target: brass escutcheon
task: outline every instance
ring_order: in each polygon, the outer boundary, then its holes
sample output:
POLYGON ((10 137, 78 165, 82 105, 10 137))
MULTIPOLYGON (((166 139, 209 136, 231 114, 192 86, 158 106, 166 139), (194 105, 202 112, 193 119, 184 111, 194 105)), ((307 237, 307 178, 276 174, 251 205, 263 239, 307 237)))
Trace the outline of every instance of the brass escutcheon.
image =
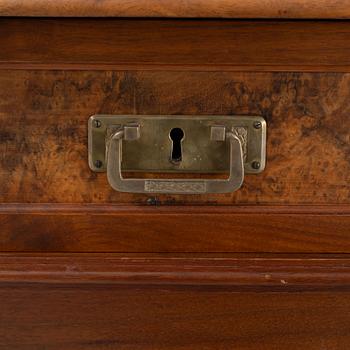
POLYGON ((89 118, 89 166, 94 171, 100 172, 107 171, 107 178, 112 187, 118 191, 152 193, 218 193, 231 192, 239 188, 243 182, 244 174, 257 174, 265 169, 266 123, 262 117, 252 116, 181 116, 95 115, 89 118), (190 173, 217 174, 229 172, 229 176, 226 180, 218 179, 124 179, 121 172, 166 173, 190 173))

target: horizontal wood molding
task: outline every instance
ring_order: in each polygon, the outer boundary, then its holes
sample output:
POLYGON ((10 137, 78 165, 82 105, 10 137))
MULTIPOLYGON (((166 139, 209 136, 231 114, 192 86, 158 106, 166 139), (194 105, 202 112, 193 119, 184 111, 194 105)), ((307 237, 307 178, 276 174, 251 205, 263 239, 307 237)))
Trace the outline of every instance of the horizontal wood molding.
POLYGON ((86 17, 169 17, 214 17, 237 18, 350 18, 350 2, 346 0, 263 0, 188 0, 183 1, 179 0, 109 0, 105 1, 91 0, 58 0, 54 1, 40 0, 0 0, 0 16, 46 16, 53 17, 57 16, 86 17))
POLYGON ((195 256, 185 257, 165 256, 117 256, 109 254, 99 255, 94 254, 36 255, 17 254, 13 255, 0 254, 0 283, 42 283, 65 284, 86 283, 131 285, 188 286, 199 286, 203 285, 232 287, 236 289, 275 290, 287 291, 296 290, 350 290, 350 257, 303 257, 293 256, 280 258, 276 257, 237 257, 195 256))
POLYGON ((176 72, 182 71, 186 72, 217 72, 221 71, 230 72, 316 72, 314 73, 329 72, 350 73, 350 65, 302 65, 304 66, 289 64, 291 65, 280 65, 276 64, 272 65, 245 65, 242 63, 241 65, 219 64, 215 65, 207 64, 194 65, 188 64, 175 65, 177 64, 147 64, 143 63, 131 64, 122 63, 118 64, 108 63, 64 63, 60 62, 50 63, 38 63, 16 62, 0 62, 0 70, 62 70, 79 71, 83 70, 90 71, 153 71, 157 72, 161 71, 176 72))
POLYGON ((191 205, 174 205, 170 206, 162 205, 158 205, 156 202, 148 205, 133 205, 128 206, 111 204, 112 203, 103 204, 85 203, 87 204, 64 203, 0 203, 0 215, 7 214, 23 214, 44 215, 48 214, 59 215, 73 215, 78 214, 83 215, 87 214, 100 215, 120 215, 129 214, 136 215, 159 214, 186 215, 188 216, 200 214, 207 215, 239 214, 280 215, 286 214, 295 215, 306 215, 321 216, 325 215, 346 216, 350 215, 350 205, 247 205, 221 206, 199 205, 195 206, 191 205))
POLYGON ((0 53, 0 69, 83 69, 98 70, 115 69, 141 70, 244 71, 295 71, 320 72, 325 71, 350 72, 350 59, 348 53, 350 49, 350 23, 346 21, 306 21, 301 23, 294 21, 267 21, 197 20, 85 19, 35 19, 1 18, 0 23, 0 45, 7 48, 0 53))
POLYGON ((0 208, 0 250, 4 252, 114 252, 249 252, 300 253, 350 253, 350 219, 349 206, 304 206, 296 207, 290 206, 208 207, 135 207, 87 205, 79 206, 51 204, 43 205, 9 205, 3 204, 0 208))

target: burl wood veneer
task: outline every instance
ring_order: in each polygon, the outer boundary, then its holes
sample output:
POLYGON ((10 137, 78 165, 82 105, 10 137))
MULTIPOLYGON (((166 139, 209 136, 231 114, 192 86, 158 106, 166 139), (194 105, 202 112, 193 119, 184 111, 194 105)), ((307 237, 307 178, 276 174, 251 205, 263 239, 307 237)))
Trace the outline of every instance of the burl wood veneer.
POLYGON ((350 196, 350 141, 349 137, 350 121, 350 74, 332 73, 257 73, 209 72, 89 71, 40 71, 8 70, 1 73, 0 80, 0 161, 1 165, 0 186, 2 202, 13 203, 95 203, 146 204, 151 195, 118 193, 109 186, 105 173, 97 174, 89 170, 87 162, 87 118, 94 114, 131 114, 260 115, 266 118, 268 126, 267 161, 266 171, 258 175, 246 175, 242 189, 231 194, 183 195, 157 195, 153 197, 160 204, 348 204, 350 196))

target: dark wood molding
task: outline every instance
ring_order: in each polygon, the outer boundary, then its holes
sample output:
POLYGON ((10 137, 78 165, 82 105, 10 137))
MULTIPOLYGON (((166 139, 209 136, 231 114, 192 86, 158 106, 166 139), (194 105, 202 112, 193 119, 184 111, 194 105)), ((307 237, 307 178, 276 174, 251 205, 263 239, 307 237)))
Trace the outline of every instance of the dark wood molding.
POLYGON ((326 215, 345 216, 350 216, 350 205, 267 205, 236 205, 232 206, 188 205, 157 205, 157 203, 146 205, 120 205, 108 203, 104 204, 87 203, 83 204, 77 203, 0 203, 0 215, 13 214, 21 214, 44 215, 50 214, 63 215, 123 215, 127 214, 134 215, 185 215, 187 216, 200 214, 205 215, 245 214, 249 215, 253 214, 265 216, 266 215, 282 215, 286 214, 293 215, 303 215, 322 216, 326 215))
POLYGON ((192 207, 165 207, 86 205, 60 205, 56 204, 38 205, 25 204, 15 205, 2 204, 0 208, 0 250, 6 252, 148 252, 264 252, 287 253, 350 253, 349 231, 350 223, 349 206, 261 206, 239 207, 212 207, 208 206, 192 207))
POLYGON ((350 26, 348 21, 308 21, 301 24, 294 21, 240 21, 224 20, 220 21, 208 20, 198 21, 194 20, 108 19, 58 19, 2 18, 0 22, 0 45, 7 48, 0 53, 0 69, 75 69, 103 70, 107 69, 130 70, 251 71, 294 71, 317 72, 350 72, 350 59, 347 53, 350 49, 350 26))
POLYGON ((168 256, 120 256, 108 254, 70 254, 58 255, 50 254, 46 255, 22 254, 0 254, 0 283, 31 283, 68 284, 85 283, 102 284, 170 286, 205 286, 227 287, 238 290, 250 289, 259 290, 279 290, 283 291, 304 290, 329 290, 350 291, 350 257, 338 257, 318 256, 300 257, 296 256, 282 257, 228 257, 222 256, 217 258, 215 255, 200 257, 194 255, 185 257, 168 256))
POLYGON ((218 18, 222 17, 229 18, 350 18, 349 0, 308 0, 279 0, 275 1, 263 0, 251 0, 247 1, 241 0, 187 0, 183 1, 177 0, 168 1, 150 0, 110 0, 104 1, 92 0, 88 1, 80 0, 73 1, 69 0, 50 1, 44 0, 0 0, 0 16, 45 16, 54 17, 59 16, 68 17, 145 17, 213 17, 218 18))
POLYGON ((43 70, 47 71, 51 70, 88 71, 149 71, 160 72, 164 71, 173 72, 216 72, 220 71, 231 72, 294 72, 327 73, 327 72, 342 73, 350 73, 350 65, 305 65, 301 66, 297 64, 280 65, 276 64, 266 65, 244 65, 243 63, 235 65, 225 64, 201 64, 197 65, 185 64, 166 64, 138 63, 134 64, 112 63, 66 63, 62 62, 46 63, 30 63, 22 61, 23 62, 0 62, 0 70, 43 70))

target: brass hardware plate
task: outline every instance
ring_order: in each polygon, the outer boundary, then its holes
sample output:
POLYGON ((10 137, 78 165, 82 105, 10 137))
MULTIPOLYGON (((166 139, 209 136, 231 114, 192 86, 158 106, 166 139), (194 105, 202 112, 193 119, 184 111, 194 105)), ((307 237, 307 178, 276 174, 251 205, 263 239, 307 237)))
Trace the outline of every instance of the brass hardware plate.
POLYGON ((123 151, 121 169, 126 172, 163 173, 227 173, 230 165, 230 144, 223 142, 219 142, 221 130, 220 126, 224 126, 226 131, 231 131, 241 142, 245 174, 252 174, 262 172, 265 166, 266 122, 262 117, 252 116, 157 116, 149 115, 145 116, 139 115, 95 115, 90 117, 88 125, 89 147, 89 165, 92 170, 98 172, 104 172, 107 168, 106 160, 108 146, 112 135, 119 130, 123 129, 126 136, 136 128, 131 127, 137 125, 141 131, 140 137, 134 137, 131 142, 127 136, 123 142, 123 151), (183 130, 184 135, 181 143, 182 157, 180 162, 171 162, 172 142, 169 132, 176 127, 183 130))

